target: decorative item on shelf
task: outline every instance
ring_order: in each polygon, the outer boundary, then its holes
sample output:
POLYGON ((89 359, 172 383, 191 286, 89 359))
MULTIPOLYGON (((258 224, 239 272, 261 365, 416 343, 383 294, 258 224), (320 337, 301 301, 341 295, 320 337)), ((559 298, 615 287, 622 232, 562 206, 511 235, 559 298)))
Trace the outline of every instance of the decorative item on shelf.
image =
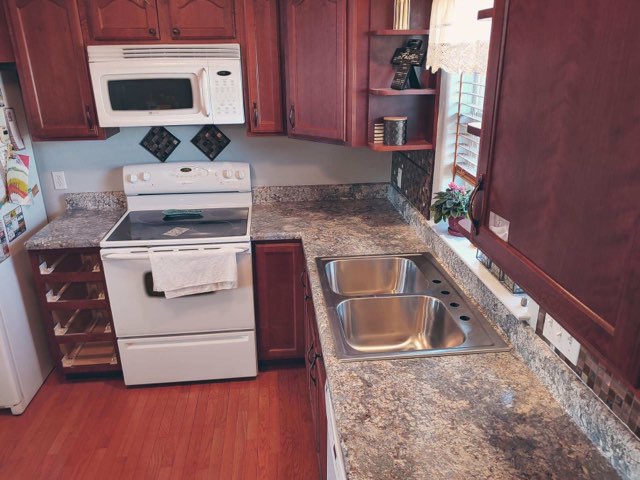
POLYGON ((430 208, 434 216, 434 222, 438 223, 443 220, 447 220, 449 224, 448 231, 452 236, 462 237, 461 229, 459 226, 459 221, 467 217, 467 213, 470 195, 465 186, 460 186, 451 181, 445 191, 436 193, 435 200, 430 208))
POLYGON ((398 30, 406 30, 410 28, 410 0, 394 0, 394 16, 393 29, 398 30))
POLYGON ((373 143, 376 144, 383 144, 384 142, 384 123, 375 123, 374 126, 374 134, 373 143))
POLYGON ((407 142, 407 116, 389 116, 383 118, 384 124, 384 145, 389 145, 396 146, 405 145, 407 142))
POLYGON ((180 143, 180 140, 163 127, 152 127, 139 144, 160 161, 165 162, 169 156, 170 156, 180 143))
POLYGON ((224 149, 230 143, 230 139, 223 134, 215 125, 206 125, 193 137, 191 141, 199 150, 205 154, 209 160, 213 161, 224 149))
POLYGON ((418 39, 409 39, 403 47, 396 49, 391 60, 391 64, 397 66, 394 77, 391 84, 391 88, 397 90, 402 90, 408 88, 418 89, 422 88, 421 83, 415 68, 421 67, 424 63, 426 56, 426 50, 422 50, 423 41, 418 39))

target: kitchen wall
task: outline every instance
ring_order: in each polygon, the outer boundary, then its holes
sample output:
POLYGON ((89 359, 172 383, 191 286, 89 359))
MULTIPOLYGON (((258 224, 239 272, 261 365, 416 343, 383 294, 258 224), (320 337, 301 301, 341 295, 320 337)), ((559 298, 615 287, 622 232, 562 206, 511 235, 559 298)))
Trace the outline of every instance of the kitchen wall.
MULTIPOLYGON (((284 137, 247 137, 244 126, 220 126, 221 130, 230 138, 231 142, 215 161, 238 161, 251 163, 252 169, 252 183, 257 186, 360 183, 388 182, 391 168, 391 155, 387 153, 378 153, 365 148, 353 148, 314 142, 295 140, 284 137)), ((124 128, 116 135, 105 141, 45 142, 34 143, 34 152, 40 175, 46 208, 50 219, 64 210, 64 193, 76 192, 123 190, 120 167, 127 164, 157 162, 139 143, 149 129, 145 128, 124 128), (51 171, 65 171, 68 190, 54 190, 51 171)), ((178 126, 167 129, 182 141, 167 161, 206 161, 206 157, 190 142, 200 126, 178 126)))

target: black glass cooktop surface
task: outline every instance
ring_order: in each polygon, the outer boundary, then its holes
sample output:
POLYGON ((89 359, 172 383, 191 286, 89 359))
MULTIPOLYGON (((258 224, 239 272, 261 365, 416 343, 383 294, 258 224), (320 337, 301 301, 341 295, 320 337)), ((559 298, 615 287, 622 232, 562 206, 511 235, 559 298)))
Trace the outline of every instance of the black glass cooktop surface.
POLYGON ((213 209, 188 210, 138 211, 130 211, 108 238, 107 242, 125 241, 180 240, 233 237, 247 235, 249 208, 215 208, 213 209))

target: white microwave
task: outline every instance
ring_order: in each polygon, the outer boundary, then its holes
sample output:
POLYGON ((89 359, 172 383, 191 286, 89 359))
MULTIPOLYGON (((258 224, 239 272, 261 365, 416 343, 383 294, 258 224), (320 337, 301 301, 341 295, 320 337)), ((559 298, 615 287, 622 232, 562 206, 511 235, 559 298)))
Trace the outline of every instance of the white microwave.
POLYGON ((90 71, 99 125, 105 127, 217 124, 244 124, 244 112, 240 45, 234 44, 181 45, 105 45, 87 47, 90 71))

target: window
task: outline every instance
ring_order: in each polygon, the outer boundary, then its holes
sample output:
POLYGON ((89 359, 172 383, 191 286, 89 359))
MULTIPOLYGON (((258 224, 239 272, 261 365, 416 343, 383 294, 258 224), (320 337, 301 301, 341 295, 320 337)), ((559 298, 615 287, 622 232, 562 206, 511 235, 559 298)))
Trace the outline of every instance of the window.
POLYGON ((463 74, 452 78, 452 86, 457 83, 457 88, 452 88, 451 99, 457 107, 457 113, 455 131, 453 172, 454 180, 457 176, 471 185, 475 185, 479 157, 480 133, 483 111, 483 106, 485 90, 485 76, 481 74, 463 74))

